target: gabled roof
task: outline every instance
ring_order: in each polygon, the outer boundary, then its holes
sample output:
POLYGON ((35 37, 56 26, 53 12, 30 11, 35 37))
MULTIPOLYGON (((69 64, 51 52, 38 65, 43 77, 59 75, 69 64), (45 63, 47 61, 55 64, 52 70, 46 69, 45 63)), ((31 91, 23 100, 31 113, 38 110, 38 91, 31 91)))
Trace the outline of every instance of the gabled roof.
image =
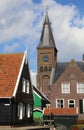
POLYGON ((52 113, 54 115, 77 115, 77 111, 76 108, 44 108, 44 112, 43 110, 44 115, 50 115, 52 113))
POLYGON ((37 47, 38 48, 55 48, 57 52, 57 49, 55 45, 55 43, 52 32, 51 25, 50 20, 49 22, 48 12, 46 12, 46 14, 44 22, 41 36, 39 44, 37 47))
MULTIPOLYGON (((72 61, 71 59, 71 62, 60 62, 56 63, 56 65, 51 78, 52 79, 51 84, 54 84, 61 75, 67 68, 72 61)), ((76 62, 74 61, 80 69, 81 70, 84 72, 84 62, 82 61, 76 62)))
POLYGON ((13 96, 15 96, 17 89, 20 77, 21 71, 23 65, 22 65, 24 61, 22 60, 26 59, 23 57, 25 57, 25 53, 17 53, 15 54, 0 54, 0 98, 9 98, 13 96))
POLYGON ((33 86, 33 91, 34 91, 43 99, 41 100, 48 104, 49 103, 50 103, 49 99, 43 94, 44 93, 40 91, 37 87, 33 86))

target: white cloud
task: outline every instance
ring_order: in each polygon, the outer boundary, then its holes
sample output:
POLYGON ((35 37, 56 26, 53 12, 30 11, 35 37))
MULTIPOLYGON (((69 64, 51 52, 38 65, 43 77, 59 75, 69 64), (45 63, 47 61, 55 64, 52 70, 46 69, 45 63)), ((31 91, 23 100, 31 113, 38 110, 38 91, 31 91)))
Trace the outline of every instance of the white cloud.
MULTIPOLYGON (((77 58, 78 57, 76 56, 81 55, 81 59, 82 59, 82 55, 84 50, 83 47, 84 49, 84 34, 83 36, 84 32, 84 17, 82 18, 79 17, 79 13, 77 9, 74 5, 68 5, 64 6, 56 4, 55 5, 54 3, 53 8, 50 8, 49 13, 50 18, 52 22, 52 27, 54 32, 54 36, 56 43, 56 44, 58 51, 58 60, 64 61, 69 60, 73 58, 77 58)), ((75 59, 77 60, 79 59, 75 59)))
MULTIPOLYGON (((57 3, 56 1, 52 0, 42 0, 42 2, 38 4, 34 4, 31 0, 13 0, 15 1, 9 0, 0 0, 0 44, 5 44, 4 50, 7 52, 10 51, 12 52, 13 50, 17 49, 20 44, 20 43, 9 44, 6 44, 13 39, 16 38, 21 39, 19 38, 25 37, 26 41, 26 43, 24 39, 23 43, 27 48, 28 46, 28 52, 31 62, 30 67, 30 69, 33 61, 36 65, 36 59, 34 56, 34 55, 36 52, 36 46, 38 45, 41 33, 42 25, 45 15, 46 5, 48 4, 49 8, 48 6, 49 17, 52 24, 53 33, 57 49, 58 49, 58 60, 63 61, 69 60, 72 58, 76 58, 81 55, 82 58, 82 54, 84 51, 84 26, 84 16, 82 17, 80 17, 80 13, 75 5, 64 5, 64 6, 57 3), (33 56, 34 58, 34 59, 32 58, 33 56)), ((22 47, 22 42, 21 45, 22 47)))
POLYGON ((36 74, 38 73, 31 71, 33 70, 30 71, 31 75, 32 84, 36 87, 36 74))
POLYGON ((14 44, 8 45, 5 46, 3 51, 6 52, 11 52, 12 54, 13 50, 14 50, 18 49, 19 45, 17 42, 12 43, 14 44))

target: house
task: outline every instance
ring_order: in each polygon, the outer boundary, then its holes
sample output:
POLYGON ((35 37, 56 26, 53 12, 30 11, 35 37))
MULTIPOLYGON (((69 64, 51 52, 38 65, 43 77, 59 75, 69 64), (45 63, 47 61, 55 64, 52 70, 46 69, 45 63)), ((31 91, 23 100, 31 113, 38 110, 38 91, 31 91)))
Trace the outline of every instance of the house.
POLYGON ((28 62, 27 55, 27 51, 23 52, 25 53, 6 54, 0 54, 0 125, 6 125, 10 126, 23 125, 27 124, 27 125, 32 123, 33 119, 33 101, 34 103, 33 96, 33 91, 30 74, 28 62))
MULTIPOLYGON (((51 27, 51 23, 49 19, 48 12, 46 12, 45 18, 44 20, 43 27, 39 43, 37 47, 37 87, 49 98, 51 105, 50 103, 50 108, 58 108, 62 110, 62 109, 67 108, 68 111, 71 108, 76 108, 77 112, 78 118, 77 117, 78 122, 83 121, 84 123, 84 54, 83 56, 83 60, 79 61, 75 61, 73 58, 71 61, 67 62, 58 62, 57 60, 57 56, 58 50, 55 43, 51 27)), ((67 116, 66 114, 65 112, 65 116, 67 116)))
POLYGON ((57 63, 56 68, 53 74, 52 79, 52 84, 50 86, 51 90, 50 97, 51 103, 51 107, 62 108, 74 108, 78 109, 78 120, 84 120, 84 107, 83 103, 84 99, 84 63, 83 61, 79 62, 74 61, 76 60, 71 60, 71 62, 65 63, 57 63), (53 86, 53 90, 52 88, 53 86), (52 94, 53 92, 53 96, 52 94))
POLYGON ((48 99, 40 90, 39 92, 39 89, 34 86, 33 86, 34 100, 33 114, 34 120, 38 120, 38 118, 40 122, 41 121, 43 120, 43 108, 49 105, 50 105, 50 101, 48 99))

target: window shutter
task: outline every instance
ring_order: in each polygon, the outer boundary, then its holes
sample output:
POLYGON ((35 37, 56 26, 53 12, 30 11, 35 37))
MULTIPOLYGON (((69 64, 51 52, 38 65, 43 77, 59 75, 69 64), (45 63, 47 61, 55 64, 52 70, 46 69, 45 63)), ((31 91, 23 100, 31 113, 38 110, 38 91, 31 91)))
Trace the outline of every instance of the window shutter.
POLYGON ((83 99, 79 100, 79 109, 80 113, 83 113, 83 100, 81 100, 83 99))

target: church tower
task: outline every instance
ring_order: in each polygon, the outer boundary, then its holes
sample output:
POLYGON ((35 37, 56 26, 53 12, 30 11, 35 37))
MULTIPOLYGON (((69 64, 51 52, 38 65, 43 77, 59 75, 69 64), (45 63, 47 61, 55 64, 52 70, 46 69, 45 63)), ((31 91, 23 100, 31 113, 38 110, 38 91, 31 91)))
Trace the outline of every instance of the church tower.
POLYGON ((37 86, 39 90, 41 90, 49 99, 49 94, 50 90, 49 85, 50 81, 50 77, 52 69, 53 67, 54 69, 57 59, 57 49, 55 45, 55 43, 52 32, 51 25, 48 15, 48 12, 46 12, 45 18, 44 20, 43 27, 40 39, 39 45, 37 47, 37 86))

